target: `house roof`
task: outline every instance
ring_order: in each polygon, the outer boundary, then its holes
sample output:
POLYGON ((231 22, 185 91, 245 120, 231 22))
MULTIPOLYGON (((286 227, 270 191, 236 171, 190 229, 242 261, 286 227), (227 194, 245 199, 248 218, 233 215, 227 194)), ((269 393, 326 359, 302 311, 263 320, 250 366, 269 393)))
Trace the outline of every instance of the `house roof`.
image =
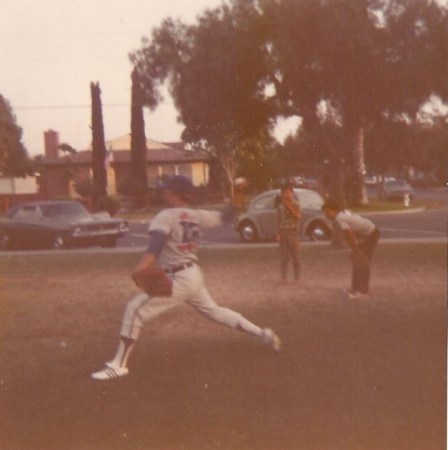
MULTIPOLYGON (((146 141, 146 157, 148 164, 153 163, 180 163, 210 161, 210 156, 206 154, 190 150, 186 150, 183 143, 178 143, 164 144, 148 139, 146 141)), ((131 138, 129 134, 106 142, 106 149, 111 151, 111 164, 129 163, 131 160, 130 147, 131 149, 131 138)), ((39 156, 37 162, 47 166, 68 164, 73 165, 90 165, 92 162, 92 150, 90 149, 71 154, 63 155, 56 159, 51 159, 44 155, 39 156)))
MULTIPOLYGON (((112 140, 106 142, 106 148, 113 151, 118 150, 131 150, 131 134, 126 134, 126 135, 118 137, 112 140)), ((146 146, 148 150, 153 150, 170 149, 170 146, 162 143, 160 143, 150 139, 146 139, 146 146)))

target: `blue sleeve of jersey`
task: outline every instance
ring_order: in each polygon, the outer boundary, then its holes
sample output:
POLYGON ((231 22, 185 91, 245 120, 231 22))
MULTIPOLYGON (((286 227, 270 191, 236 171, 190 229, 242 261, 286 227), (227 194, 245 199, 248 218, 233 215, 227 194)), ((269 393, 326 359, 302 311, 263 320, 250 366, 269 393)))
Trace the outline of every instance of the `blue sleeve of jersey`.
POLYGON ((148 247, 146 251, 146 253, 155 254, 153 255, 159 256, 163 249, 166 243, 167 238, 166 234, 160 231, 151 231, 149 234, 150 238, 150 242, 148 247))

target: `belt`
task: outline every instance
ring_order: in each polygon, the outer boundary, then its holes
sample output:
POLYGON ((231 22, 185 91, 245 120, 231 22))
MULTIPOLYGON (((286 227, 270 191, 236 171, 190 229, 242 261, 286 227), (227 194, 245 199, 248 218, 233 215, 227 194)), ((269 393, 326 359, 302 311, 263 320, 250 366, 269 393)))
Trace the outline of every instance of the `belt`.
POLYGON ((169 274, 173 274, 188 268, 193 266, 194 264, 193 262, 189 262, 181 265, 169 267, 170 268, 165 269, 165 272, 169 274))

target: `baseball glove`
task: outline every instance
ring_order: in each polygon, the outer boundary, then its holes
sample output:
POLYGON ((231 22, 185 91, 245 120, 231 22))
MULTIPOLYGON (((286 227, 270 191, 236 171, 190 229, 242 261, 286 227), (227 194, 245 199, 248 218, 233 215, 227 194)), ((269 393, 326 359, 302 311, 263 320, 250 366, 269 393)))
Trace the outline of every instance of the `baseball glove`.
POLYGON ((132 274, 132 277, 137 286, 152 297, 168 297, 172 295, 172 280, 167 275, 163 269, 159 267, 151 267, 141 271, 137 271, 132 274))

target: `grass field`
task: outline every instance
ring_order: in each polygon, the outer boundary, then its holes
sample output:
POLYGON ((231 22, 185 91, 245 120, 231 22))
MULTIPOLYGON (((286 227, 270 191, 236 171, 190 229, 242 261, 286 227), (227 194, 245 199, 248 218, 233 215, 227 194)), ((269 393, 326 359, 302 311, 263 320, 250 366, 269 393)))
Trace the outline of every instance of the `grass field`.
POLYGON ((380 244, 373 264, 372 297, 369 301, 347 300, 342 293, 350 278, 348 252, 319 246, 302 248, 303 276, 299 285, 278 286, 278 261, 276 248, 241 250, 203 250, 201 257, 209 290, 219 303, 239 311, 259 325, 273 327, 284 340, 284 351, 278 355, 247 335, 210 323, 183 304, 147 326, 130 362, 130 376, 111 383, 95 382, 88 377, 113 354, 124 305, 136 290, 129 278, 129 272, 140 256, 136 253, 79 253, 0 256, 1 289, 0 414, 0 450, 8 450, 352 450, 443 450, 446 446, 446 246, 442 244, 380 244))

